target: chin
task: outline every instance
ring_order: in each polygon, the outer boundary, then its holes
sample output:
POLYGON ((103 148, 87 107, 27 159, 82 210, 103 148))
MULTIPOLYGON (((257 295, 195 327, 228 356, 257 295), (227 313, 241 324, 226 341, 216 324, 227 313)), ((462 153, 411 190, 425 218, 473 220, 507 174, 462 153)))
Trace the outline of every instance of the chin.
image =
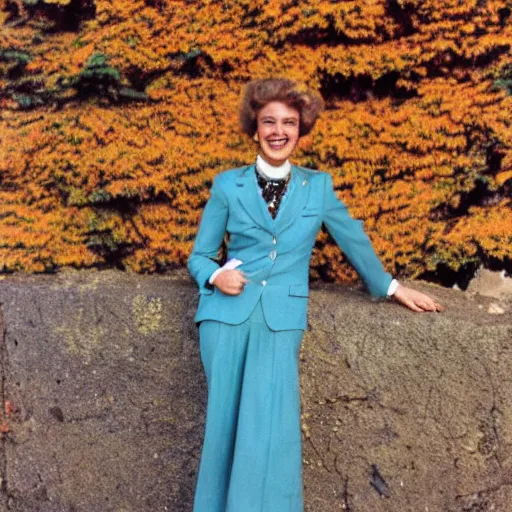
POLYGON ((264 159, 269 160, 269 164, 272 160, 276 166, 275 162, 281 162, 281 163, 277 165, 281 165, 283 163, 290 157, 291 153, 291 152, 286 151, 286 152, 279 151, 281 152, 275 152, 271 153, 269 152, 262 155, 264 159))
POLYGON ((279 157, 269 157, 269 156, 265 158, 269 164, 274 165, 272 166, 278 167, 282 165, 286 162, 287 158, 286 156, 285 158, 279 157))

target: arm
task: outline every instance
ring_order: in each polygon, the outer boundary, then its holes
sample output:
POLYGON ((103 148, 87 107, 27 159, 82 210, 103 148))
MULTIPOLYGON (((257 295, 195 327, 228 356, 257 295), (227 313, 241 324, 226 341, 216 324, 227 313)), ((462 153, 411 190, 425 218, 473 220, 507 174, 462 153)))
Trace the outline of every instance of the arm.
POLYGON ((381 297, 386 297, 392 278, 384 269, 374 250, 368 237, 364 231, 362 222, 351 217, 346 207, 336 196, 333 187, 331 175, 326 174, 324 194, 325 208, 323 221, 329 232, 354 267, 372 296, 381 297))
POLYGON ((201 293, 211 293, 213 289, 208 286, 208 281, 213 272, 219 268, 219 264, 215 261, 226 230, 228 215, 228 203, 215 177, 210 193, 210 197, 204 209, 199 228, 195 241, 193 249, 187 264, 190 273, 197 283, 201 293))
POLYGON ((325 189, 325 196, 326 206, 324 218, 325 225, 337 243, 353 265, 372 295, 384 297, 389 294, 398 302, 415 312, 432 311, 443 311, 443 306, 427 295, 407 287, 393 280, 393 285, 390 274, 385 272, 380 261, 376 255, 367 236, 363 231, 362 222, 351 218, 344 204, 336 198, 332 183, 332 178, 327 174, 325 189))

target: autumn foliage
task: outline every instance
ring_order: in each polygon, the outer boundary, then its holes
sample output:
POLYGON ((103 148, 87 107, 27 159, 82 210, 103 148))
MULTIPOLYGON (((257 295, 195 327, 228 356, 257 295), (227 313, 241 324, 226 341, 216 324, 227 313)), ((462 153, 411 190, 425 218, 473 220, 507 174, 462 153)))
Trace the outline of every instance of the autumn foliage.
MULTIPOLYGON (((255 144, 238 132, 237 111, 241 89, 252 77, 285 76, 301 80, 321 92, 328 106, 313 133, 303 140, 294 162, 331 173, 339 195, 364 225, 387 269, 396 275, 451 277, 480 264, 512 270, 512 96, 512 0, 425 0, 297 1, 235 0, 0 0, 0 271, 49 272, 65 266, 84 267, 115 266, 139 272, 159 271, 183 265, 190 251, 212 178, 223 170, 255 161, 255 144)), ((319 237, 313 260, 313 276, 348 278, 353 274, 325 233, 319 237)))

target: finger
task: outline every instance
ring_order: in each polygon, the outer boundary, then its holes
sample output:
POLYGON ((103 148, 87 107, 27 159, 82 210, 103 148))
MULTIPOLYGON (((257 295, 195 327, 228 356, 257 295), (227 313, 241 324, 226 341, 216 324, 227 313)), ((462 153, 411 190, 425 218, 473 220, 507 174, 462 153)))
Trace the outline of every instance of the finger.
POLYGON ((442 306, 440 304, 433 300, 432 300, 428 302, 429 311, 440 311, 442 310, 442 306))
POLYGON ((231 283, 234 287, 238 287, 241 282, 241 278, 237 275, 232 275, 231 278, 231 283))
POLYGON ((437 312, 441 312, 444 310, 443 306, 436 302, 432 302, 428 307, 428 311, 437 312))
POLYGON ((442 310, 442 307, 438 303, 434 301, 433 303, 433 307, 432 311, 434 311, 434 312, 442 310))
POLYGON ((395 293, 393 296, 395 300, 402 304, 404 306, 416 312, 422 312, 422 310, 416 305, 414 300, 409 297, 405 294, 403 295, 399 293, 395 293))
POLYGON ((241 271, 237 271, 238 273, 238 279, 245 283, 249 282, 249 279, 246 278, 245 273, 241 271))
POLYGON ((408 308, 416 312, 422 312, 423 310, 412 301, 407 301, 405 304, 408 308))
POLYGON ((444 309, 442 305, 434 299, 428 295, 424 295, 423 299, 424 298, 428 299, 427 300, 422 302, 428 306, 428 310, 431 311, 441 311, 444 309))
POLYGON ((418 292, 418 293, 413 299, 416 305, 424 311, 436 311, 439 305, 436 301, 429 296, 418 292))
POLYGON ((432 303, 428 302, 422 302, 417 304, 423 311, 433 311, 435 310, 435 306, 432 303))

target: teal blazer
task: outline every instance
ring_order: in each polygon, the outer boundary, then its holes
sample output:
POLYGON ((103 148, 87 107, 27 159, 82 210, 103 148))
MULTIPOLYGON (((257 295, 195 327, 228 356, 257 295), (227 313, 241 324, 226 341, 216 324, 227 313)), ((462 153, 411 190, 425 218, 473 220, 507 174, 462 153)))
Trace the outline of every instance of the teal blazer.
POLYGON ((336 242, 355 268, 372 296, 385 297, 392 278, 384 269, 363 229, 362 222, 351 218, 346 207, 335 195, 331 177, 328 173, 292 166, 290 183, 275 220, 271 217, 257 184, 254 164, 221 173, 214 178, 210 197, 205 207, 193 249, 188 261, 188 269, 199 285, 200 299, 195 321, 214 320, 229 324, 240 324, 247 319, 261 298, 266 323, 273 330, 306 329, 307 313, 309 264, 316 237, 323 223, 336 242), (237 258, 244 263, 239 267, 250 281, 238 296, 226 295, 216 288, 208 285, 208 279, 220 265, 215 261, 226 231, 229 235, 228 258, 237 258))

